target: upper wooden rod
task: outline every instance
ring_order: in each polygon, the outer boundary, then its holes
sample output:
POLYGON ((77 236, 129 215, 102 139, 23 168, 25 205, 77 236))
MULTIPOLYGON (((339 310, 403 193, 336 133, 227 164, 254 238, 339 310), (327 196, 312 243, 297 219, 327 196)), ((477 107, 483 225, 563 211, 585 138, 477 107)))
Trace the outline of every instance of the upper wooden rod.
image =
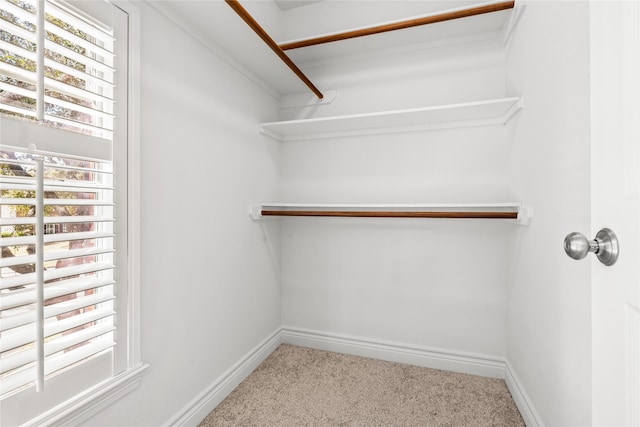
POLYGON ((366 28, 314 38, 281 44, 280 49, 285 50, 294 49, 332 42, 376 34, 403 29, 461 18, 467 17, 510 9, 514 7, 515 1, 506 1, 504 2, 474 7, 466 9, 412 19, 383 25, 366 28))
POLYGON ((517 219, 519 213, 514 211, 498 212, 487 212, 439 211, 429 211, 425 212, 409 211, 324 211, 300 210, 296 211, 290 210, 261 210, 261 216, 291 216, 314 217, 359 217, 382 218, 444 218, 467 219, 517 219))
POLYGON ((269 35, 237 0, 225 0, 228 5, 246 22, 249 26, 273 51, 305 84, 318 98, 322 99, 324 96, 319 90, 296 65, 269 35))

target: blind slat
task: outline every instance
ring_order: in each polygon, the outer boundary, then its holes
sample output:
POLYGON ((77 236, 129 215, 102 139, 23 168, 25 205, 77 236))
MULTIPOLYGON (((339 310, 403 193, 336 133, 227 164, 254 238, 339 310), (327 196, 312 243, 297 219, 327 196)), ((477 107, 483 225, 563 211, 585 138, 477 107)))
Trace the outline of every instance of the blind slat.
MULTIPOLYGON (((62 183, 59 185, 45 185, 44 192, 59 192, 82 193, 94 193, 101 190, 106 191, 114 190, 113 186, 102 185, 98 183, 94 183, 87 185, 77 185, 80 183, 76 182, 67 184, 62 183)), ((0 190, 34 191, 34 186, 27 183, 18 183, 0 182, 0 190)))
MULTIPOLYGON (((44 296, 45 300, 73 293, 76 293, 111 285, 115 283, 113 279, 90 276, 87 277, 68 279, 46 285, 44 291, 44 296)), ((18 290, 5 294, 0 300, 0 310, 6 310, 25 305, 35 301, 35 293, 32 287, 24 289, 18 290)))
POLYGON ((112 126, 104 127, 88 124, 83 122, 66 119, 55 115, 45 114, 45 121, 61 124, 84 131, 88 131, 97 135, 111 135, 114 133, 111 129, 112 126))
MULTIPOLYGON (((80 326, 89 323, 97 321, 107 317, 113 316, 116 313, 110 309, 98 309, 63 319, 50 322, 45 322, 44 328, 45 338, 49 337, 80 326)), ((36 338, 36 332, 34 328, 22 327, 4 333, 0 342, 0 353, 23 346, 33 342, 36 338)))
MULTIPOLYGON (((44 276, 44 281, 49 281, 67 277, 98 272, 101 271, 112 269, 113 265, 111 263, 99 262, 93 262, 95 263, 82 264, 74 266, 61 268, 50 270, 46 270, 44 276)), ((4 278, 0 284, 0 289, 6 289, 29 285, 35 283, 35 273, 28 273, 10 277, 4 278)))
MULTIPOLYGON (((24 97, 35 99, 36 95, 36 91, 9 84, 0 81, 0 90, 3 90, 24 97)), ((3 105, 5 104, 0 104, 3 105)))
POLYGON ((4 62, 1 74, 8 77, 27 83, 35 85, 36 81, 36 75, 35 70, 31 71, 9 63, 4 62))
MULTIPOLYGON (((45 77, 45 84, 47 88, 60 93, 81 99, 82 100, 90 102, 101 102, 106 104, 104 105, 112 106, 114 101, 113 97, 102 94, 100 94, 90 90, 81 88, 53 79, 49 77, 45 77)), ((30 75, 24 75, 28 78, 30 75)))
MULTIPOLYGON (((60 37, 78 46, 85 48, 90 54, 94 54, 108 58, 112 61, 115 56, 115 54, 103 47, 97 45, 57 25, 47 21, 45 27, 47 31, 60 37)), ((60 45, 58 46, 65 47, 60 45)))
MULTIPOLYGON (((35 32, 29 31, 17 25, 11 23, 4 19, 0 19, 0 29, 17 36, 29 42, 34 43, 36 42, 36 36, 35 32)), ((0 9, 5 9, 4 4, 0 9)), ((36 16, 32 16, 34 21, 36 16)))
POLYGON ((63 72, 64 74, 68 74, 94 84, 98 87, 112 89, 115 87, 115 84, 98 76, 90 74, 67 65, 50 58, 45 57, 45 66, 49 67, 56 70, 63 72))
MULTIPOLYGON (((45 101, 49 104, 56 105, 65 108, 69 110, 83 113, 92 117, 108 118, 112 118, 114 114, 97 109, 85 106, 60 99, 51 96, 45 95, 45 101)), ((85 123, 80 121, 79 123, 85 123)))
MULTIPOLYGON (((111 109, 114 101, 113 96, 109 94, 115 85, 108 80, 103 84, 104 78, 91 77, 85 73, 81 73, 78 77, 84 80, 92 80, 93 83, 97 83, 95 89, 84 88, 78 87, 50 77, 45 75, 45 84, 46 88, 66 95, 75 97, 88 102, 102 102, 111 109), (98 93, 103 89, 105 93, 98 93)), ((17 78, 27 83, 35 84, 35 73, 23 69, 19 67, 13 66, 13 68, 7 71, 11 77, 17 78)), ((58 67, 56 60, 47 64, 53 69, 64 73, 63 66, 58 67)), ((110 74, 112 70, 106 69, 102 73, 110 74)), ((78 61, 80 58, 71 58, 78 61)))
MULTIPOLYGON (((98 182, 86 181, 88 182, 78 181, 62 181, 44 180, 44 192, 88 192, 88 190, 114 190, 114 186, 105 185, 98 182)), ((15 181, 5 180, 3 176, 3 182, 0 182, 0 190, 17 190, 32 191, 35 189, 35 185, 28 180, 15 181)), ((0 163, 3 163, 1 159, 0 163)))
POLYGON ((36 21, 36 17, 35 14, 28 11, 9 2, 3 2, 1 9, 2 9, 21 19, 22 20, 35 25, 36 21))
MULTIPOLYGON (((0 39, 0 49, 10 52, 16 55, 32 61, 36 61, 36 53, 25 48, 21 46, 10 43, 0 39)), ((0 22, 4 22, 1 18, 0 22)), ((2 61, 5 63, 7 61, 2 61)))
MULTIPOLYGON (((110 170, 102 168, 100 167, 105 165, 96 161, 96 167, 83 167, 60 164, 45 163, 45 168, 49 169, 71 171, 83 172, 106 175, 114 173, 110 170)), ((14 164, 29 167, 35 166, 35 162, 28 160, 22 160, 5 158, 1 160, 1 163, 14 164)), ((33 180, 35 177, 13 176, 3 176, 3 180, 7 180, 7 182, 18 182, 26 180, 33 180)), ((13 147, 3 144, 6 149, 10 151, 23 149, 23 147, 13 147)), ((52 180, 45 177, 45 184, 59 181, 56 180, 52 180)), ((52 153, 41 153, 45 155, 52 153)), ((67 158, 72 156, 66 155, 67 158)))
MULTIPOLYGON (((46 252, 44 255, 44 261, 48 262, 72 258, 77 258, 89 256, 105 254, 114 252, 113 248, 105 247, 92 247, 94 248, 68 249, 58 251, 46 252)), ((24 256, 19 256, 0 258, 0 267, 8 267, 26 264, 31 264, 35 263, 36 257, 35 255, 28 255, 24 256)))
POLYGON ((37 114, 35 110, 30 110, 6 104, 0 104, 0 110, 4 110, 16 114, 23 116, 26 116, 35 119, 37 114))
MULTIPOLYGON (((44 201, 45 206, 55 206, 53 205, 62 206, 114 206, 113 202, 91 199, 55 199, 51 198, 44 201)), ((27 205, 35 205, 35 198, 2 198, 0 201, 0 205, 12 205, 16 206, 27 205)))
MULTIPOLYGON (((65 336, 53 342, 49 342, 45 343, 44 350, 45 356, 49 356, 56 353, 113 331, 116 328, 106 325, 97 325, 93 327, 85 329, 79 332, 65 336)), ((0 374, 25 366, 35 361, 35 352, 31 351, 24 351, 19 353, 13 354, 0 360, 0 374)))
MULTIPOLYGON (((110 232, 78 232, 74 233, 58 233, 45 235, 45 243, 49 243, 66 241, 77 240, 87 240, 109 238, 114 237, 114 234, 110 232)), ((0 246, 14 246, 35 244, 35 236, 21 236, 19 237, 7 237, 0 240, 0 246)))
MULTIPOLYGON (((89 179, 83 180, 67 178, 63 179, 44 178, 45 191, 69 191, 68 188, 78 188, 83 190, 90 188, 106 190, 114 190, 112 186, 101 183, 98 177, 102 178, 102 175, 109 176, 111 171, 104 171, 99 169, 83 168, 77 168, 73 169, 69 168, 49 166, 44 168, 47 170, 73 170, 90 174, 95 178, 93 180, 89 179)), ((30 176, 8 176, 4 175, 0 184, 0 189, 12 189, 8 186, 15 185, 30 185, 32 190, 35 186, 35 179, 30 176)), ((21 162, 16 162, 9 159, 1 159, 0 163, 11 163, 29 167, 31 166, 27 163, 21 162)))
POLYGON ((114 69, 110 66, 100 61, 83 55, 49 40, 47 39, 45 42, 45 48, 52 52, 56 52, 68 58, 107 74, 110 74, 114 72, 114 69))
MULTIPOLYGON (((83 223, 111 222, 115 221, 113 217, 91 216, 56 216, 54 217, 45 217, 44 222, 46 224, 83 223)), ((18 217, 16 218, 2 218, 0 222, 3 226, 14 225, 35 225, 35 217, 18 217)))
MULTIPOLYGON (((57 303, 44 307, 44 317, 48 318, 72 311, 78 310, 109 301, 116 297, 111 293, 105 292, 98 292, 100 293, 91 294, 87 296, 76 297, 67 301, 57 303)), ((32 308, 31 310, 5 318, 0 325, 0 331, 6 331, 35 322, 36 320, 36 313, 32 308)), ((31 303, 35 303, 35 299, 31 303)))

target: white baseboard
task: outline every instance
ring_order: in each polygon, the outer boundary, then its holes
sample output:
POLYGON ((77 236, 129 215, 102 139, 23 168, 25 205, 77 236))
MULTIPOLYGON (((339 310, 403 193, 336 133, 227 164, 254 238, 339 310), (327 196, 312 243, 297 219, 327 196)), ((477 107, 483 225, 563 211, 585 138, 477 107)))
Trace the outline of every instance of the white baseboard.
POLYGON ((389 361, 437 369, 502 379, 505 375, 505 362, 503 358, 493 356, 460 352, 443 349, 410 346, 405 344, 372 339, 334 334, 284 326, 282 330, 282 342, 287 344, 360 356, 389 361))
POLYGON ((279 329, 253 349, 238 362, 218 378, 208 387, 189 403, 170 420, 165 424, 169 426, 196 426, 219 404, 252 372, 281 344, 281 330, 279 329))
POLYGON ((527 427, 543 427, 544 425, 540 417, 528 396, 522 384, 518 378, 511 364, 507 360, 506 364, 505 377, 505 381, 510 392, 520 412, 527 427))
POLYGON ((282 343, 304 347, 341 353, 437 369, 495 378, 504 379, 528 427, 542 427, 543 424, 509 363, 502 358, 488 355, 460 352, 443 349, 411 346, 401 343, 288 327, 283 327, 275 332, 252 350, 189 403, 170 420, 165 425, 170 426, 196 426, 219 404, 282 343))

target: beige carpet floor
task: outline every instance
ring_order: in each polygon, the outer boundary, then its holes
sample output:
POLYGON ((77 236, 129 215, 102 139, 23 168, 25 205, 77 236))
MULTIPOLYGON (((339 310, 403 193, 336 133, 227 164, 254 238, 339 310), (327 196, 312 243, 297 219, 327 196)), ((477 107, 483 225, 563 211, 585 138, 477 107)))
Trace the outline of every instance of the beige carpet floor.
POLYGON ((211 413, 201 422, 200 427, 223 426, 368 426, 456 426, 525 426, 504 381, 401 364, 286 345, 282 345, 273 353, 211 413))

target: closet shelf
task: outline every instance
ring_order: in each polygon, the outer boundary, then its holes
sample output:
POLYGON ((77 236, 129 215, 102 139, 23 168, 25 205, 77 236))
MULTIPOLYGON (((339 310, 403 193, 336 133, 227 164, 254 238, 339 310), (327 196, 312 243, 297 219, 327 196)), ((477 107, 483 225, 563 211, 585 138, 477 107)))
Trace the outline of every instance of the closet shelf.
POLYGON ((364 57, 378 57, 421 51, 428 49, 447 46, 469 45, 479 42, 494 41, 505 46, 509 43, 525 6, 526 0, 517 0, 513 2, 493 1, 468 4, 452 9, 435 11, 392 21, 373 23, 369 26, 343 29, 307 37, 281 41, 279 45, 293 61, 300 65, 302 69, 309 69, 332 62, 357 61, 364 57))
POLYGON ((289 141, 391 133, 476 126, 504 125, 523 107, 523 100, 519 97, 503 98, 456 104, 350 115, 286 121, 263 123, 260 132, 281 141, 289 141))
POLYGON ((259 206, 251 207, 249 212, 252 219, 257 220, 267 217, 332 217, 373 218, 438 218, 461 219, 499 219, 514 220, 516 224, 528 225, 531 217, 531 209, 518 202, 500 203, 445 204, 317 204, 295 203, 265 203, 259 206))
POLYGON ((485 33, 489 31, 508 30, 510 23, 511 13, 498 14, 502 11, 509 11, 515 7, 515 0, 485 3, 472 6, 468 6, 397 21, 376 24, 369 27, 365 27, 293 41, 281 43, 280 47, 285 51, 368 36, 419 27, 431 24, 444 23, 451 21, 458 21, 458 27, 462 28, 466 27, 466 34, 473 33, 485 33), (486 21, 496 21, 490 27, 486 21), (475 20, 464 19, 472 17, 481 17, 475 20), (491 16, 481 16, 486 14, 491 16))

